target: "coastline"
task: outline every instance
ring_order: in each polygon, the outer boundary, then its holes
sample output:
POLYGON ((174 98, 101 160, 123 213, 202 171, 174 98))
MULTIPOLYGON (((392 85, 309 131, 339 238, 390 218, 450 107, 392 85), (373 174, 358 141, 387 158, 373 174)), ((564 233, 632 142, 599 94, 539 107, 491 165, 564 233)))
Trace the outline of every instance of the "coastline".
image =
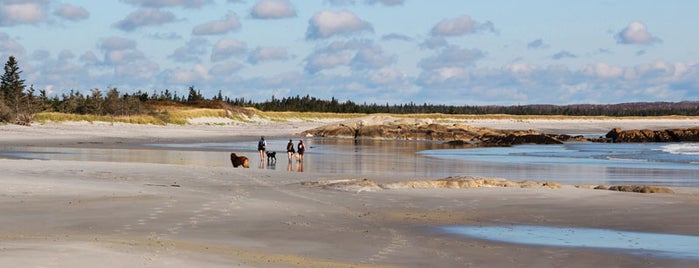
MULTIPOLYGON (((0 266, 77 266, 228 267, 236 265, 250 267, 459 267, 547 266, 684 267, 699 265, 699 259, 665 258, 651 254, 637 255, 595 248, 551 247, 512 244, 454 236, 435 231, 434 227, 449 225, 532 225, 593 228, 699 236, 696 213, 699 209, 699 189, 674 187, 675 194, 641 194, 584 189, 566 185, 558 189, 493 187, 464 189, 394 189, 383 191, 350 191, 304 186, 304 182, 347 179, 363 180, 362 176, 313 173, 271 173, 264 170, 134 163, 25 160, 0 159, 0 184, 0 211, 4 211, 0 223, 0 266)), ((329 122, 305 122, 222 125, 154 126, 81 122, 20 126, 0 125, 0 145, 83 146, 112 148, 137 147, 144 143, 257 139, 259 135, 285 137, 329 122)), ((699 125, 696 120, 563 121, 549 120, 514 121, 502 119, 466 123, 490 128, 553 130, 595 133, 610 126, 625 128, 685 128, 699 125)))

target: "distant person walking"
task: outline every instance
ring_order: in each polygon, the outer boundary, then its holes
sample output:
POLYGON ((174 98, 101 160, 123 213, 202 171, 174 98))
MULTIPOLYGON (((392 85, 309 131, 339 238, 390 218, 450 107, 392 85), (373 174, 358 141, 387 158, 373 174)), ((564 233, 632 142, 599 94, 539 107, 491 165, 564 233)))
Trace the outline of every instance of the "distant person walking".
POLYGON ((302 162, 304 157, 305 149, 306 149, 302 139, 301 138, 298 144, 298 160, 302 162))
POLYGON ((262 161, 264 160, 265 152, 267 144, 265 139, 264 136, 261 136, 260 140, 258 142, 258 149, 260 156, 260 161, 262 161))
POLYGON ((294 145, 292 140, 290 139, 286 147, 288 156, 289 162, 291 162, 293 157, 295 153, 294 145))

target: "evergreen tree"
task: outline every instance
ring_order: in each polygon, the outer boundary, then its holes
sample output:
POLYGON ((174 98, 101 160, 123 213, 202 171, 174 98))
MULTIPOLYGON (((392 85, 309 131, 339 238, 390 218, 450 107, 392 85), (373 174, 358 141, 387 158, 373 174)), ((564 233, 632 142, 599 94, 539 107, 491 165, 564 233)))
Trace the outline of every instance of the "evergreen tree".
POLYGON ((1 79, 0 87, 0 91, 5 104, 16 114, 20 112, 20 106, 23 95, 23 92, 25 88, 24 80, 20 79, 20 75, 22 72, 19 68, 14 56, 10 56, 4 67, 4 73, 1 79))
POLYGON ((187 102, 191 103, 203 100, 204 99, 200 91, 198 91, 193 87, 195 86, 190 86, 189 89, 189 94, 187 100, 187 102))

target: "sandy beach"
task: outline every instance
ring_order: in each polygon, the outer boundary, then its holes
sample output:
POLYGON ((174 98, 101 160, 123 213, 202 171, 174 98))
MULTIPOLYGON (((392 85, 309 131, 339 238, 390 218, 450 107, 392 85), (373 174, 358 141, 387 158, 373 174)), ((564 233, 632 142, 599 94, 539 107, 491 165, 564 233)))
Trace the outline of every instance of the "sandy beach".
MULTIPOLYGON (((305 172, 282 173, 261 169, 242 169, 161 164, 82 161, 0 159, 0 267, 694 267, 699 266, 699 259, 664 257, 652 254, 638 254, 598 248, 541 246, 507 243, 457 236, 440 232, 436 227, 452 225, 486 226, 507 225, 536 225, 558 227, 593 228, 693 236, 699 236, 699 189, 674 187, 674 194, 645 194, 595 190, 566 185, 558 189, 494 187, 466 189, 398 189, 367 191, 346 191, 302 183, 338 180, 362 180, 362 176, 305 172)), ((285 137, 329 122, 329 121, 217 125, 155 126, 82 122, 36 124, 30 127, 0 124, 0 148, 12 145, 129 148, 156 142, 210 141, 255 139, 261 135, 285 137)), ((690 119, 578 120, 483 120, 464 122, 470 125, 504 129, 533 129, 546 132, 573 133, 603 133, 614 127, 629 129, 699 127, 699 120, 690 119)), ((402 181, 410 178, 384 178, 379 182, 402 181)))

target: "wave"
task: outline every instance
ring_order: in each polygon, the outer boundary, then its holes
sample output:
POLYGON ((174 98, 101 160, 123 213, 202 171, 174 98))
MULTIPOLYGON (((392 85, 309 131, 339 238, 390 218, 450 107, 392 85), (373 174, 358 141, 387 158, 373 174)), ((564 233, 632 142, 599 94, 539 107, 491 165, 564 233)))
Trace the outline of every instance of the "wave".
POLYGON ((671 154, 678 155, 699 155, 699 143, 679 143, 677 144, 671 144, 665 145, 660 148, 661 151, 671 154))

